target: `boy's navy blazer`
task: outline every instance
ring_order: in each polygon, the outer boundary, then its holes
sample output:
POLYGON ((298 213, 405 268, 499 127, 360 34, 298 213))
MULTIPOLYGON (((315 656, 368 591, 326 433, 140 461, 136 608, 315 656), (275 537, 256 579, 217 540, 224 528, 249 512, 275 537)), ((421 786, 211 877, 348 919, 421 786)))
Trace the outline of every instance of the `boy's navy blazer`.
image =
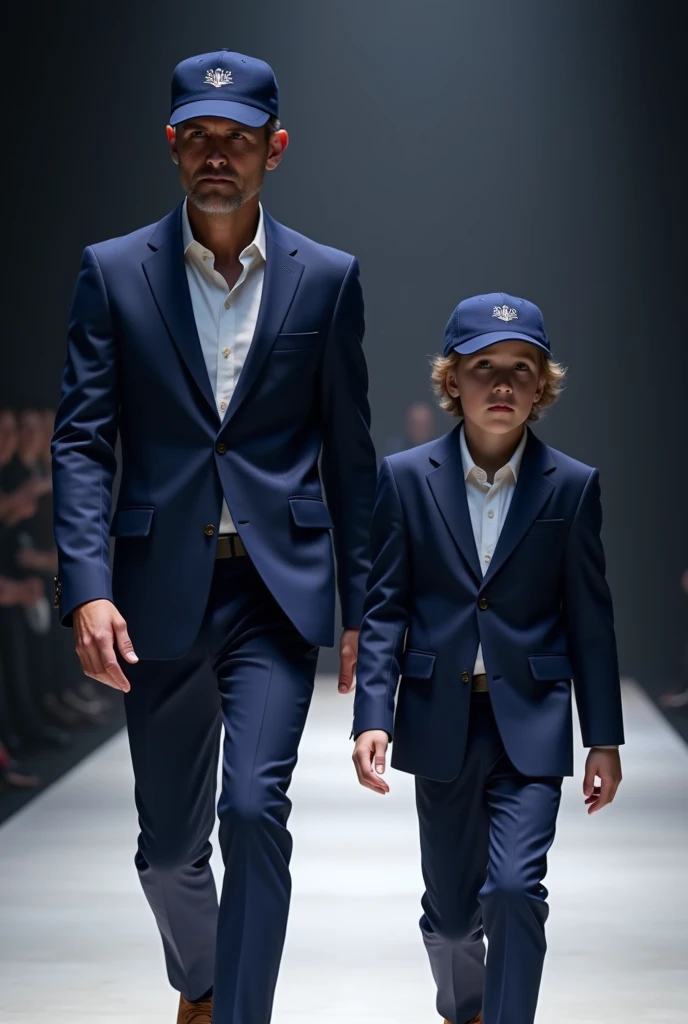
POLYGON ((525 775, 562 776, 573 771, 571 679, 575 690, 583 740, 585 746, 622 744, 623 734, 619 676, 612 607, 600 534, 602 518, 598 472, 545 445, 530 430, 511 505, 488 570, 483 578, 469 512, 461 456, 459 426, 440 439, 382 460, 372 528, 372 564, 358 654, 354 736, 368 729, 382 729, 393 735, 392 766, 429 779, 450 780, 459 774, 464 756, 471 698, 471 680, 479 642, 482 646, 494 714, 507 752, 516 768, 525 775))
POLYGON ((306 640, 315 645, 332 645, 334 624, 334 543, 344 626, 359 627, 368 570, 368 536, 375 490, 376 460, 369 432, 368 380, 363 350, 363 304, 356 258, 295 233, 264 213, 267 250, 262 300, 254 337, 243 370, 223 418, 218 414, 195 323, 185 269, 180 206, 156 225, 86 248, 73 302, 65 371, 52 448, 62 621, 68 625, 75 606, 97 598, 113 599, 127 621, 137 655, 145 659, 179 658, 190 648, 201 623, 211 585, 223 493, 245 547, 271 593, 306 640), (121 477, 117 508, 110 524, 117 433, 121 442, 121 477), (116 537, 112 583, 109 562, 109 533, 116 537), (328 504, 323 502, 321 472, 328 504))

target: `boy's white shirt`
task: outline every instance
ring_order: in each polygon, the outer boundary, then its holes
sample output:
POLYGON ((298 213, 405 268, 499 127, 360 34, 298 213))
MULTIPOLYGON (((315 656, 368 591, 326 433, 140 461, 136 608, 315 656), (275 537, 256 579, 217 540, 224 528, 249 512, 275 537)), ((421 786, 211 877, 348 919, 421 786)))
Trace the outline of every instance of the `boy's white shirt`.
MULTIPOLYGON (((476 465, 469 451, 462 423, 460 431, 460 447, 467 499, 473 532, 483 576, 487 572, 512 501, 528 436, 525 426, 522 438, 508 463, 495 473, 494 482, 490 485, 485 471, 476 465)), ((473 675, 486 673, 481 645, 479 645, 473 675)), ((615 745, 596 749, 619 749, 615 745)))

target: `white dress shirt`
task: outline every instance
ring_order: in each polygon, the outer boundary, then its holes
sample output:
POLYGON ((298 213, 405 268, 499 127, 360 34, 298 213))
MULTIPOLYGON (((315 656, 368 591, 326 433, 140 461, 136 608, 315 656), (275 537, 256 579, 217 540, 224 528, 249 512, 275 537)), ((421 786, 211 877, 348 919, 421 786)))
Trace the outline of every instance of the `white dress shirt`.
MULTIPOLYGON (((240 254, 242 272, 233 288, 228 291, 227 282, 214 267, 214 254, 193 238, 185 200, 182 210, 182 230, 186 272, 195 321, 206 366, 220 417, 224 416, 244 365, 255 331, 263 290, 266 255, 266 243, 263 210, 260 205, 259 221, 255 238, 240 254)), ((226 502, 223 499, 219 534, 237 533, 226 502)))
MULTIPOLYGON (((488 482, 486 472, 475 464, 470 454, 462 425, 460 433, 461 456, 468 504, 475 541, 483 576, 487 572, 511 504, 527 440, 527 432, 525 428, 521 441, 507 464, 496 472, 492 485, 488 482)), ((473 675, 486 673, 481 644, 478 649, 473 675)))
MULTIPOLYGON (((527 431, 525 428, 523 436, 509 462, 495 473, 494 482, 490 484, 484 471, 475 464, 470 454, 462 425, 460 436, 461 456, 469 510, 475 541, 483 576, 487 572, 510 507, 517 481, 527 440, 527 431)), ((481 645, 479 645, 473 675, 486 674, 481 645)), ((618 749, 617 746, 600 746, 595 749, 618 749)))

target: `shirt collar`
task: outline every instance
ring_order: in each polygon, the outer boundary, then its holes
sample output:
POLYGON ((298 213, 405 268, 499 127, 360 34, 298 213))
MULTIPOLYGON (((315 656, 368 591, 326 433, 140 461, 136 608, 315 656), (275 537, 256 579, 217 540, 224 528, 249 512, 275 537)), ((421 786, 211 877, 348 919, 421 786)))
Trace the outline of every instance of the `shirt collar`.
MULTIPOLYGON (((264 261, 266 260, 266 235, 263 209, 262 204, 259 204, 259 220, 256 234, 253 240, 242 252, 239 257, 241 261, 250 251, 253 247, 258 252, 264 261)), ((182 231, 184 254, 186 255, 192 246, 196 246, 200 249, 204 248, 194 238, 189 220, 187 206, 188 200, 185 198, 182 208, 182 231)))
MULTIPOLYGON (((475 470, 479 473, 485 473, 477 467, 471 456, 465 437, 464 426, 462 422, 460 432, 460 445, 463 471, 465 481, 475 470)), ((517 447, 508 463, 502 469, 508 468, 511 470, 514 480, 517 481, 527 440, 528 434, 527 430, 524 426, 523 435, 517 447)), ((501 474, 501 468, 497 473, 501 474)))

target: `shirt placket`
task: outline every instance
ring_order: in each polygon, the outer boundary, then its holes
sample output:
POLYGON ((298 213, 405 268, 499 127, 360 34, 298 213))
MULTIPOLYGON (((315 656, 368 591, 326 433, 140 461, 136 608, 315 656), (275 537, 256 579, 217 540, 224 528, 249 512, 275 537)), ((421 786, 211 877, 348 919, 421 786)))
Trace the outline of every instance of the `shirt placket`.
POLYGON ((235 332, 234 327, 233 291, 227 293, 220 307, 218 330, 217 389, 217 403, 219 412, 222 416, 227 408, 234 389, 235 354, 233 344, 235 332))
POLYGON ((236 322, 235 303, 239 289, 243 284, 249 271, 250 261, 243 253, 240 259, 242 266, 242 272, 233 288, 225 294, 220 307, 218 319, 218 345, 216 387, 216 400, 219 413, 223 416, 230 402, 236 383, 236 355, 234 342, 236 337, 236 322))
POLYGON ((483 508, 482 535, 482 546, 481 557, 483 574, 485 574, 492 559, 497 542, 499 526, 498 506, 499 502, 499 485, 496 481, 491 486, 487 482, 483 485, 485 489, 485 499, 483 508))

